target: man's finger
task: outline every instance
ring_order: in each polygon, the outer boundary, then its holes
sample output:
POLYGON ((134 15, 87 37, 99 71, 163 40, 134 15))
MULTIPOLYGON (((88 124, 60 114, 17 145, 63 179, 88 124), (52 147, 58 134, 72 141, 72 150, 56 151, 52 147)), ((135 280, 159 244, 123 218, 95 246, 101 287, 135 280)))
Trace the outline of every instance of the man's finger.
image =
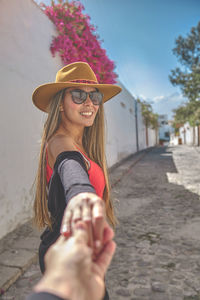
POLYGON ((105 244, 109 241, 113 239, 114 235, 114 233, 113 229, 109 226, 107 222, 106 223, 105 227, 104 225, 103 240, 103 244, 105 244))
POLYGON ((115 252, 116 247, 116 243, 112 240, 107 243, 102 251, 102 252, 98 257, 96 261, 96 263, 100 268, 102 272, 102 277, 104 277, 107 270, 110 264, 112 259, 115 252))
POLYGON ((104 223, 105 221, 103 215, 102 217, 94 218, 92 221, 93 229, 94 243, 95 253, 99 253, 99 252, 103 245, 103 237, 104 227, 104 223))

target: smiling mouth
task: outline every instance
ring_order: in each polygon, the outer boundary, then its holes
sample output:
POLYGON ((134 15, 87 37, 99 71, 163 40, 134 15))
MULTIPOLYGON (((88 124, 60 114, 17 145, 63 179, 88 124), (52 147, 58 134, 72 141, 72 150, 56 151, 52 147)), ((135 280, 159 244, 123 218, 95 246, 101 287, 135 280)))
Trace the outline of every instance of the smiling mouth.
POLYGON ((93 115, 93 112, 82 112, 80 113, 82 116, 86 116, 89 117, 93 115))

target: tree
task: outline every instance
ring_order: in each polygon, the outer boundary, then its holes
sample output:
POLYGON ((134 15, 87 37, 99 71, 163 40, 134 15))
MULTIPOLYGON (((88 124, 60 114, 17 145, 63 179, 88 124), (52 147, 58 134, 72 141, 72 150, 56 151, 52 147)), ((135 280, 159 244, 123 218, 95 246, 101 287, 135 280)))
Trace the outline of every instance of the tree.
POLYGON ((117 76, 114 70, 115 67, 114 62, 107 57, 106 52, 101 46, 101 42, 98 35, 97 36, 95 26, 90 24, 90 17, 82 12, 84 10, 84 6, 79 1, 56 0, 58 1, 52 1, 50 6, 41 3, 41 6, 45 13, 55 25, 57 30, 57 36, 53 38, 50 48, 53 56, 58 52, 64 65, 77 61, 83 61, 88 63, 94 71, 100 83, 115 83, 117 76))
POLYGON ((153 110, 151 104, 145 101, 140 100, 142 99, 137 98, 137 100, 140 104, 141 106, 141 110, 142 114, 146 127, 150 127, 154 129, 157 128, 158 128, 158 115, 154 113, 153 114, 153 110))
POLYGON ((189 34, 185 37, 179 36, 176 40, 176 46, 173 50, 173 53, 177 56, 178 60, 182 66, 175 69, 171 70, 171 74, 169 78, 172 84, 180 86, 183 93, 188 99, 190 101, 196 101, 200 100, 200 21, 196 27, 192 27, 189 34))
POLYGON ((179 127, 183 126, 184 123, 189 122, 189 123, 192 127, 200 125, 200 101, 190 101, 186 103, 173 110, 174 114, 174 118, 173 127, 176 128, 177 128, 178 125, 180 125, 179 127))
MULTIPOLYGON (((188 122, 193 128, 193 142, 195 142, 195 126, 198 126, 198 132, 200 129, 200 70, 200 21, 196 27, 192 27, 189 34, 185 37, 179 36, 176 40, 176 46, 173 50, 173 53, 176 55, 181 66, 171 71, 171 75, 169 76, 170 82, 174 85, 180 86, 184 96, 188 98, 188 102, 185 103, 174 110, 174 119, 173 126, 178 134, 179 129, 184 123, 188 122)), ((198 146, 200 143, 200 134, 198 134, 198 146)))
POLYGON ((146 145, 148 146, 149 143, 148 138, 148 128, 152 128, 156 130, 156 135, 157 137, 158 126, 159 128, 158 121, 158 114, 153 113, 153 110, 151 104, 145 101, 140 100, 142 99, 137 98, 138 103, 140 103, 141 107, 141 111, 145 125, 146 131, 146 145))

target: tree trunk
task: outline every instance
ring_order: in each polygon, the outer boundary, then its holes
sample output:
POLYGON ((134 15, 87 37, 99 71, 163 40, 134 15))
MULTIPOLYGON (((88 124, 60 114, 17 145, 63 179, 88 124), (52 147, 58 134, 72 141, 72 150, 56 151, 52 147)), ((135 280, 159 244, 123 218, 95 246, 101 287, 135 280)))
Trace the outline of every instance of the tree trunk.
POLYGON ((138 152, 139 150, 139 143, 138 128, 138 105, 137 100, 133 100, 135 101, 135 121, 136 135, 136 148, 138 152))
POLYGON ((145 122, 146 132, 146 147, 150 146, 149 145, 148 136, 148 124, 149 123, 145 122))
POLYGON ((186 144, 186 132, 185 127, 183 132, 184 136, 184 144, 186 144))
POLYGON ((156 126, 155 130, 156 140, 156 145, 158 145, 158 128, 156 126))
POLYGON ((195 125, 193 128, 193 145, 195 145, 196 138, 195 131, 195 125))

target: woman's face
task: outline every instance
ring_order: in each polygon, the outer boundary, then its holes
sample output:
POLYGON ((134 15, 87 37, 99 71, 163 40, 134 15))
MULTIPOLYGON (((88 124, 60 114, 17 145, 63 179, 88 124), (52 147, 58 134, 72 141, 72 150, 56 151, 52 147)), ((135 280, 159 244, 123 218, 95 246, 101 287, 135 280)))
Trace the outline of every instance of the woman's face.
POLYGON ((87 92, 96 91, 96 89, 92 87, 86 86, 84 87, 80 86, 82 87, 77 87, 69 88, 66 90, 61 110, 63 112, 62 119, 64 118, 71 123, 73 123, 80 126, 87 127, 92 126, 95 118, 98 111, 99 107, 98 105, 94 105, 88 94, 86 101, 81 104, 77 104, 73 102, 72 97, 70 91, 77 89, 82 90, 87 92))

